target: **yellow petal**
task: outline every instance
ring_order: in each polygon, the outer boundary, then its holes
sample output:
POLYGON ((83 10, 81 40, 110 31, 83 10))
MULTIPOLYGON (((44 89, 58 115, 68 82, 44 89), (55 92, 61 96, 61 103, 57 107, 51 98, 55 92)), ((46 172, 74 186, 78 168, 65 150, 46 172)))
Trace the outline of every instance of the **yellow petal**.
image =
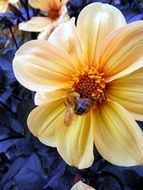
POLYGON ((78 167, 80 169, 90 167, 92 164, 94 159, 93 152, 93 135, 92 128, 90 124, 90 112, 86 114, 81 116, 75 115, 74 116, 73 120, 70 126, 67 127, 63 124, 65 123, 59 123, 56 132, 56 139, 57 149, 59 153, 65 161, 69 165, 78 167))
POLYGON ((68 0, 61 0, 61 2, 64 6, 65 5, 70 1, 68 0))
POLYGON ((49 102, 53 101, 66 97, 66 93, 65 91, 61 89, 62 90, 58 90, 46 93, 38 92, 36 92, 35 97, 35 103, 36 105, 40 105, 45 103, 49 103, 49 102))
POLYGON ((105 77, 108 77, 107 81, 112 81, 112 80, 126 75, 142 67, 143 65, 143 21, 139 21, 127 25, 119 29, 114 32, 103 42, 98 50, 96 59, 98 64, 99 64, 99 71, 105 72, 104 73, 105 77))
POLYGON ((29 4, 34 8, 39 9, 46 11, 50 10, 52 6, 53 7, 61 5, 60 4, 60 0, 29 0, 29 4))
POLYGON ((75 25, 75 20, 73 17, 71 20, 65 23, 59 25, 52 33, 49 37, 48 41, 54 44, 59 48, 64 50, 68 55, 69 53, 70 59, 75 68, 76 70, 79 65, 80 67, 82 63, 83 64, 82 54, 82 50, 75 25))
POLYGON ((58 23, 56 22, 58 21, 54 21, 46 27, 45 30, 44 30, 41 32, 40 33, 38 36, 38 39, 43 40, 48 40, 48 39, 50 35, 56 27, 58 23))
POLYGON ((143 68, 140 69, 125 77, 120 79, 117 79, 113 81, 108 85, 107 90, 107 94, 108 98, 112 100, 117 102, 127 109, 128 111, 132 112, 133 115, 136 120, 142 120, 143 122, 143 68))
POLYGON ((19 29, 25 31, 36 32, 40 32, 46 29, 48 28, 46 27, 51 28, 52 26, 52 20, 47 17, 33 17, 32 19, 26 22, 20 23, 19 25, 19 29))
POLYGON ((61 24, 61 23, 65 23, 70 20, 70 15, 69 17, 68 11, 66 6, 62 6, 61 11, 61 15, 60 15, 58 23, 61 24))
POLYGON ((9 0, 9 3, 14 4, 18 2, 20 0, 9 0))
POLYGON ((0 13, 5 13, 7 10, 8 6, 8 2, 4 0, 1 0, 0 5, 0 13))
POLYGON ((74 185, 71 189, 72 190, 95 190, 95 189, 89 186, 81 181, 80 181, 74 185))
POLYGON ((74 71, 71 66, 69 59, 64 52, 63 52, 55 46, 43 40, 35 40, 33 41, 27 42, 27 43, 20 47, 20 48, 17 52, 13 62, 13 67, 15 75, 17 79, 22 85, 31 90, 36 91, 42 91, 47 92, 63 88, 67 85, 69 80, 71 79, 71 75, 74 71))
POLYGON ((121 166, 132 166, 136 165, 143 164, 143 134, 141 130, 135 121, 132 117, 123 107, 116 103, 111 101, 106 101, 99 105, 98 105, 96 110, 94 110, 93 115, 94 121, 93 119, 94 131, 94 140, 96 147, 99 152, 105 159, 113 164, 121 166))
POLYGON ((96 52, 102 40, 110 33, 114 30, 126 24, 125 18, 124 17, 120 11, 116 8, 108 4, 97 3, 93 3, 85 7, 81 12, 78 18, 77 23, 77 28, 81 42, 82 42, 84 48, 85 58, 88 64, 90 65, 94 65, 96 60, 95 59, 96 52))
POLYGON ((56 146, 55 135, 55 131, 58 126, 63 122, 65 111, 66 108, 62 99, 58 99, 60 100, 57 100, 47 104, 44 104, 36 108, 30 113, 27 121, 28 125, 29 128, 33 135, 34 135, 39 138, 40 141, 45 144, 50 146, 55 147, 56 146))

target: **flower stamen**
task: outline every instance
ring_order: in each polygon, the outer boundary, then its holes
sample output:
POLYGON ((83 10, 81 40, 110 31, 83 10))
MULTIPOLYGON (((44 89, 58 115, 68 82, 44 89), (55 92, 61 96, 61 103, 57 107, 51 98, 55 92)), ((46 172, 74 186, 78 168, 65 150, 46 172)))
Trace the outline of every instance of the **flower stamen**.
POLYGON ((89 69, 91 70, 84 69, 86 70, 83 70, 79 73, 73 76, 72 85, 72 90, 78 93, 79 93, 81 98, 88 98, 96 102, 100 102, 104 99, 106 99, 105 94, 105 80, 103 76, 103 73, 99 73, 94 69, 89 69))
POLYGON ((50 10, 49 9, 48 16, 49 17, 53 20, 57 20, 55 19, 59 18, 60 14, 60 9, 58 8, 54 8, 50 10))

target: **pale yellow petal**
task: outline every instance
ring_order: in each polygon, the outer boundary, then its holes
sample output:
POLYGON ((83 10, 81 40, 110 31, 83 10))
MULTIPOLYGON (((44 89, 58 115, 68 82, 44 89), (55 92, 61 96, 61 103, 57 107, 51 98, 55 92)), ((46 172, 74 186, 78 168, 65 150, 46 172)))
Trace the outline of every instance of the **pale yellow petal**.
POLYGON ((61 5, 60 4, 60 0, 29 0, 29 4, 34 8, 39 9, 46 11, 50 10, 52 6, 53 7, 61 5))
POLYGON ((143 122, 143 68, 140 69, 125 77, 120 79, 117 79, 111 82, 107 87, 107 94, 108 98, 119 103, 120 104, 129 111, 131 112, 136 120, 142 120, 143 122))
POLYGON ((70 1, 68 0, 61 0, 61 2, 64 6, 65 5, 70 1))
POLYGON ((108 4, 96 3, 94 3, 87 6, 83 9, 79 15, 77 22, 77 28, 81 42, 82 42, 84 48, 85 58, 87 62, 87 64, 91 65, 95 65, 96 63, 95 57, 96 53, 97 50, 102 40, 110 33, 116 29, 120 27, 125 25, 126 23, 125 19, 121 12, 116 8, 108 4))
POLYGON ((139 121, 143 121, 143 115, 138 113, 129 111, 131 113, 129 114, 133 114, 132 115, 135 119, 135 120, 139 121))
POLYGON ((64 98, 66 97, 66 93, 65 90, 59 89, 61 90, 58 90, 46 93, 38 92, 36 92, 35 97, 35 103, 36 105, 40 105, 46 103, 50 103, 48 102, 54 101, 59 99, 64 98))
POLYGON ((99 69, 97 70, 104 72, 104 75, 107 79, 107 81, 111 81, 115 79, 126 75, 142 67, 143 65, 143 21, 139 21, 132 23, 125 26, 120 29, 119 29, 114 32, 103 42, 98 50, 97 56, 96 58, 98 65, 99 63, 99 69))
POLYGON ((48 28, 46 27, 51 28, 52 26, 52 20, 47 17, 33 17, 32 19, 26 22, 20 23, 19 25, 19 29, 25 31, 36 32, 40 32, 46 29, 48 28))
POLYGON ((72 190, 96 190, 90 186, 89 186, 81 181, 80 181, 74 185, 71 189, 72 190))
POLYGON ((56 27, 58 23, 58 21, 54 21, 46 27, 44 31, 43 29, 42 33, 41 31, 40 34, 38 35, 38 39, 43 40, 48 40, 48 39, 50 35, 56 27))
POLYGON ((0 5, 0 13, 5 13, 7 10, 8 6, 8 2, 4 1, 6 0, 1 0, 0 5))
POLYGON ((75 25, 75 20, 73 17, 71 20, 65 23, 60 24, 52 33, 49 37, 48 41, 54 44, 59 48, 64 50, 70 57, 70 59, 72 63, 75 68, 76 69, 83 64, 82 54, 82 50, 75 25))
POLYGON ((94 137, 94 140, 96 147, 99 152, 103 157, 105 159, 111 163, 116 165, 123 166, 131 166, 143 164, 143 134, 140 128, 135 121, 131 115, 120 105, 114 102, 110 101, 106 101, 97 106, 97 108, 93 112, 94 137))
POLYGON ((47 42, 48 41, 40 40, 35 40, 33 41, 27 42, 27 43, 20 47, 20 48, 17 52, 13 62, 13 65, 14 73, 17 79, 22 85, 31 90, 36 91, 42 91, 47 92, 59 89, 65 87, 65 85, 68 85, 68 81, 71 79, 71 75, 74 71, 72 68, 69 60, 65 53, 58 49, 54 45, 47 42))
POLYGON ((69 165, 78 167, 80 169, 90 167, 92 164, 94 159, 93 152, 93 133, 92 128, 90 122, 91 122, 90 113, 90 112, 86 114, 81 116, 75 115, 74 116, 73 120, 70 126, 67 127, 63 124, 65 123, 59 123, 56 132, 56 139, 57 149, 59 153, 65 161, 69 165))
POLYGON ((70 165, 72 165, 81 168, 85 168, 90 166, 93 162, 94 157, 93 156, 93 134, 92 129, 90 126, 90 113, 87 114, 83 116, 78 116, 74 115, 73 121, 72 121, 70 126, 65 126, 64 122, 65 114, 67 109, 64 103, 64 101, 61 97, 61 99, 54 101, 51 102, 47 104, 44 104, 34 109, 30 114, 28 118, 28 126, 30 130, 35 136, 39 138, 39 140, 45 144, 50 146, 57 147, 59 153, 66 162, 70 165))
POLYGON ((59 22, 59 24, 68 22, 70 19, 70 15, 69 17, 68 11, 66 6, 62 6, 61 13, 61 14, 59 18, 58 24, 59 22))
POLYGON ((54 147, 56 147, 55 132, 57 127, 63 122, 65 111, 66 108, 62 99, 60 99, 50 103, 41 105, 36 108, 29 114, 27 122, 30 130, 34 136, 38 137, 41 142, 47 145, 54 147))
POLYGON ((18 2, 20 0, 9 0, 9 3, 14 4, 18 2))

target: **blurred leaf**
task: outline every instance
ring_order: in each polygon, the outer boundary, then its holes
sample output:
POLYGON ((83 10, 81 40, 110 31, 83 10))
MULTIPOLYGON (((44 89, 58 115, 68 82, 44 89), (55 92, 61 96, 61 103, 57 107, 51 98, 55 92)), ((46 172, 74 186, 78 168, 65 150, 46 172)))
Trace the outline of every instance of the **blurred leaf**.
POLYGON ((18 18, 14 15, 11 13, 2 13, 4 14, 0 14, 0 22, 3 28, 9 28, 18 24, 19 22, 19 18, 18 18))
POLYGON ((140 11, 136 11, 132 9, 126 8, 127 9, 123 9, 122 12, 124 15, 128 23, 129 23, 139 20, 143 19, 143 15, 140 11))
POLYGON ((2 181, 2 186, 3 190, 7 190, 12 188, 18 188, 18 190, 35 190, 42 189, 42 188, 45 183, 46 178, 45 178, 43 169, 42 169, 40 161, 37 155, 36 154, 32 154, 29 158, 21 158, 21 157, 14 161, 6 175, 4 177, 2 181))

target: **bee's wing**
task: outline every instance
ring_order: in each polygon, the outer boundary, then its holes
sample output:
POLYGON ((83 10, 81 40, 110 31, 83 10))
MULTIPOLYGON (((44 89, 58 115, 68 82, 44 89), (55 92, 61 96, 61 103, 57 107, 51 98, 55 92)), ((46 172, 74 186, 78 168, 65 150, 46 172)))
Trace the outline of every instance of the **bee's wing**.
POLYGON ((65 126, 67 127, 72 123, 74 115, 74 109, 73 111, 72 107, 67 107, 67 109, 65 113, 64 122, 65 126))

